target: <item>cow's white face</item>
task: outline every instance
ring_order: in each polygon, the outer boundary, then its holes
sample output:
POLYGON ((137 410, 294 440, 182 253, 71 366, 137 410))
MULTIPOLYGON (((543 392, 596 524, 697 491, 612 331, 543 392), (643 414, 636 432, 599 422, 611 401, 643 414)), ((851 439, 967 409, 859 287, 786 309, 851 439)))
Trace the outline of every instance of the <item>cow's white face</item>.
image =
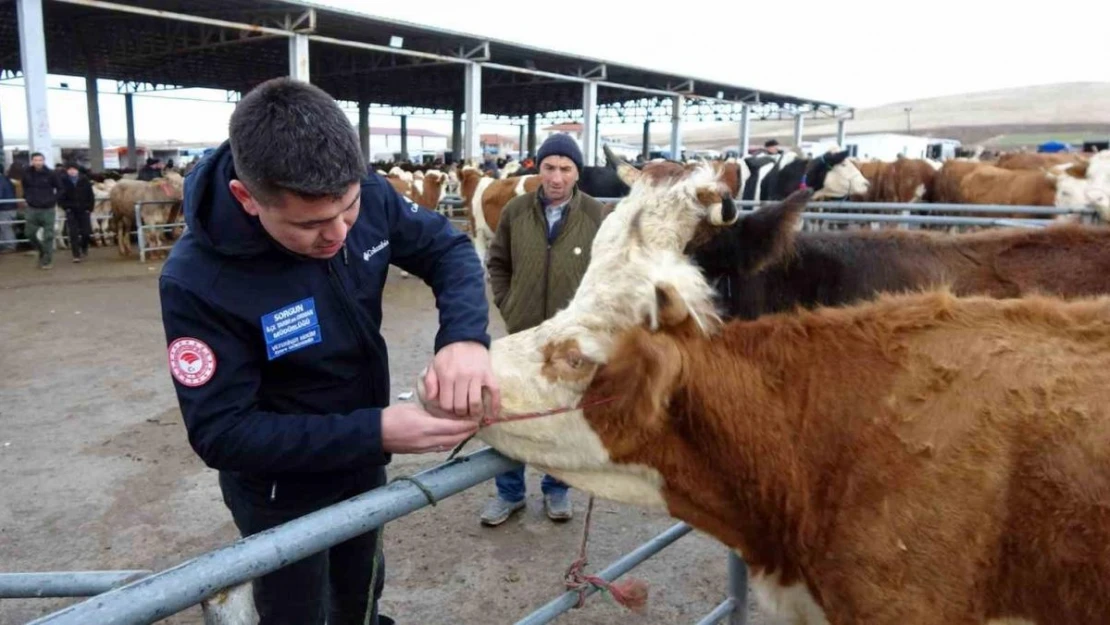
POLYGON ((1069 174, 1048 172, 1046 176, 1055 181, 1056 192, 1054 205, 1059 208, 1078 209, 1092 209, 1097 210, 1104 221, 1110 217, 1110 190, 1094 183, 1090 178, 1077 178, 1069 174))
POLYGON ((847 197, 855 195, 866 195, 869 191, 870 183, 853 162, 849 160, 844 161, 832 167, 828 172, 822 189, 815 194, 814 199, 847 197))
MULTIPOLYGON (((645 166, 643 174, 623 172, 632 182, 631 191, 602 223, 592 245, 591 262, 569 306, 539 326, 495 340, 491 346, 492 367, 501 387, 503 415, 518 415, 577 406, 600 365, 606 362, 616 334, 647 319, 652 328, 659 323, 656 284, 670 284, 674 297, 681 298, 698 326, 707 331, 718 323, 712 290, 699 270, 682 252, 695 237, 707 236, 714 226, 729 226, 739 217, 726 189, 706 165, 689 170, 671 162, 645 166)), ((644 467, 627 466, 613 467, 606 450, 584 419, 580 409, 561 414, 488 426, 481 429, 477 437, 506 454, 601 496, 644 505, 661 505, 658 474, 644 467)))

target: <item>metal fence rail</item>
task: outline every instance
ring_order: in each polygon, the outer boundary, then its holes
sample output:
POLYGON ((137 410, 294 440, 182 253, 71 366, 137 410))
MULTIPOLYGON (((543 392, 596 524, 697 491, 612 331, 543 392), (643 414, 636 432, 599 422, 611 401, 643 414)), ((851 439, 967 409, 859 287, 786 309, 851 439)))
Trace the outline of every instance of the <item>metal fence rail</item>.
MULTIPOLYGON (((809 201, 806 208, 848 210, 866 210, 932 212, 1024 214, 1097 216, 1098 212, 1093 209, 1074 209, 1051 206, 976 204, 910 203, 833 201, 809 201)), ((747 208, 776 203, 770 201, 736 200, 736 205, 747 208)))
MULTIPOLYGON (((596 575, 608 582, 612 582, 687 534, 692 530, 691 526, 680 522, 609 565, 596 575)), ((578 603, 578 591, 568 591, 519 621, 514 625, 542 625, 550 622, 571 609, 578 603)), ((588 597, 598 591, 595 587, 591 586, 583 594, 588 597)))
POLYGON ((162 246, 148 247, 145 240, 144 231, 150 230, 151 231, 157 230, 168 231, 176 227, 188 227, 184 222, 168 224, 157 224, 147 225, 143 224, 141 212, 142 206, 147 205, 162 205, 169 204, 171 205, 179 203, 177 200, 152 200, 150 201, 140 201, 136 202, 134 207, 138 249, 140 262, 145 262, 147 253, 158 251, 167 251, 172 249, 172 244, 168 246, 162 246))
POLYGON ((150 574, 150 570, 123 570, 121 571, 76 571, 29 573, 0 573, 0 599, 58 597, 87 597, 106 592, 125 583, 150 574))
MULTIPOLYGON (((31 625, 88 625, 139 625, 162 619, 199 603, 224 589, 253 579, 381 526, 431 504, 420 487, 409 481, 395 481, 387 485, 304 516, 267 531, 244 538, 166 570, 143 578, 35 620, 31 625)), ((484 449, 413 476, 439 501, 521 465, 489 449, 484 449)))

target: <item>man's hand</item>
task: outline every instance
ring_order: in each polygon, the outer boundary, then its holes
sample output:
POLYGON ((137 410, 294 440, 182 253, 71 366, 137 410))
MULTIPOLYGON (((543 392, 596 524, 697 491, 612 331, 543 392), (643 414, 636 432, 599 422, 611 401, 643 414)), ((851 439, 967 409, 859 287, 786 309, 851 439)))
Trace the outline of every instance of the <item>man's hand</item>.
POLYGON ((387 407, 382 411, 381 422, 382 449, 387 453, 421 453, 450 450, 478 430, 477 421, 440 418, 431 415, 416 404, 406 403, 387 407))
POLYGON ((460 416, 482 417, 483 413, 483 387, 488 388, 491 395, 491 410, 494 417, 500 412, 500 388, 492 373, 489 352, 482 344, 475 342, 458 342, 447 345, 437 353, 425 375, 426 401, 430 403, 436 402, 443 411, 460 416))

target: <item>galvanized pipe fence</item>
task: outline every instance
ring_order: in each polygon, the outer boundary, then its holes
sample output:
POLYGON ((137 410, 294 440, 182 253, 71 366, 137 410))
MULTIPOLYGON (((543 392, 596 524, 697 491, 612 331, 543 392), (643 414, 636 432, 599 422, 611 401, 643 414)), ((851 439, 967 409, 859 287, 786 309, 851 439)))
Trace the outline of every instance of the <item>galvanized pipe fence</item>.
MULTIPOLYGON (((488 447, 413 475, 395 478, 389 484, 193 558, 167 570, 150 575, 147 571, 118 571, 38 573, 11 573, 0 576, 0 598, 30 598, 92 596, 88 599, 32 621, 29 625, 83 625, 90 622, 106 625, 135 625, 153 622, 197 605, 225 590, 247 582, 449 497, 521 465, 488 447)), ((746 622, 747 590, 745 564, 732 552, 729 561, 730 595, 701 623, 715 623, 727 617, 730 625, 741 625, 746 622)), ((609 582, 615 580, 693 530, 689 525, 680 522, 603 569, 598 575, 609 582)), ((579 593, 569 590, 517 623, 523 625, 547 623, 576 607, 579 593)), ((592 587, 583 592, 587 597, 598 592, 592 587)))

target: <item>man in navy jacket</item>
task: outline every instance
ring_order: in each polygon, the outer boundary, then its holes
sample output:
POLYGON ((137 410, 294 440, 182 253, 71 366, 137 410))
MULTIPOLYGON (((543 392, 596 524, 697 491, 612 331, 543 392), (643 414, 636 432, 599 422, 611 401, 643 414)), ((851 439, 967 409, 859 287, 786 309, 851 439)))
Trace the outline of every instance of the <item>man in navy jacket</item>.
MULTIPOLYGON (((482 407, 482 387, 490 388, 496 412, 500 395, 489 365, 488 309, 483 271, 471 242, 442 216, 418 207, 395 192, 383 178, 367 171, 357 135, 345 114, 328 94, 309 84, 284 78, 265 82, 243 97, 232 115, 228 142, 203 159, 185 180, 184 207, 188 230, 173 248, 159 282, 170 369, 192 447, 208 466, 217 469, 224 499, 241 534, 248 536, 382 485, 391 454, 446 451, 473 433, 482 407), (424 383, 446 413, 434 417, 414 402, 390 406, 387 349, 380 333, 382 294, 390 263, 424 279, 435 293, 441 323, 424 383)), ((254 600, 263 624, 360 624, 369 609, 372 624, 394 622, 376 612, 385 570, 374 531, 254 580, 254 600), (372 603, 368 599, 374 558, 379 564, 372 603)))

